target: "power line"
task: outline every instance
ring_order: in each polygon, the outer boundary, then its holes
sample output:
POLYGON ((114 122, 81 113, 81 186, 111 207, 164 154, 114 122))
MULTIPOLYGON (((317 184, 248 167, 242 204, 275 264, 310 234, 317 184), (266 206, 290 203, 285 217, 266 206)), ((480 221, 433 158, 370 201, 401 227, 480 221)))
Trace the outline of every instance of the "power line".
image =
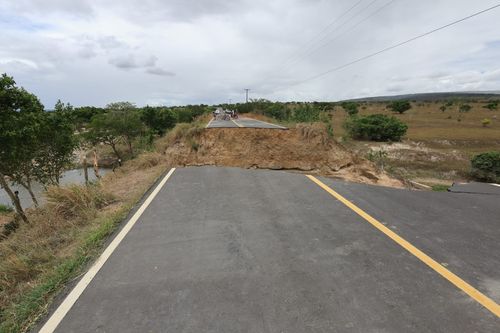
POLYGON ((289 61, 294 59, 296 56, 301 54, 301 50, 304 48, 308 47, 309 44, 313 44, 315 43, 315 39, 320 36, 347 14, 356 7, 364 0, 359 0, 345 12, 333 20, 321 30, 311 39, 305 43, 300 46, 299 47, 296 52, 295 52, 283 63, 285 64, 289 61))
MULTIPOLYGON (((312 53, 313 53, 322 48, 321 44, 317 44, 322 42, 328 38, 328 35, 324 35, 320 40, 319 38, 318 43, 313 43, 317 45, 313 47, 308 50, 304 50, 305 52, 294 61, 288 65, 285 69, 299 62, 305 58, 312 53)), ((372 0, 371 2, 367 4, 367 5, 357 12, 341 25, 336 27, 335 29, 330 32, 331 33, 335 32, 341 29, 347 24, 360 14, 370 7, 376 2, 380 0, 372 0)), ((336 38, 340 35, 338 35, 334 38, 336 38)), ((360 23, 358 22, 357 26, 360 23)))
POLYGON ((449 27, 467 20, 487 12, 499 7, 500 7, 500 3, 496 5, 470 15, 447 24, 443 26, 439 27, 427 32, 416 36, 404 41, 385 48, 376 52, 367 55, 350 62, 344 64, 340 66, 332 68, 326 71, 313 76, 308 78, 294 83, 289 86, 294 86, 300 84, 313 80, 333 72, 335 72, 344 68, 378 55, 421 38, 422 38, 431 34, 449 27))
POLYGON ((321 49, 329 45, 343 35, 353 30, 361 24, 377 14, 397 0, 391 0, 384 5, 380 7, 376 10, 361 20, 356 23, 348 29, 338 34, 332 39, 322 45, 320 45, 306 53, 300 58, 295 62, 291 65, 298 63, 302 60, 311 55, 315 53, 321 49))

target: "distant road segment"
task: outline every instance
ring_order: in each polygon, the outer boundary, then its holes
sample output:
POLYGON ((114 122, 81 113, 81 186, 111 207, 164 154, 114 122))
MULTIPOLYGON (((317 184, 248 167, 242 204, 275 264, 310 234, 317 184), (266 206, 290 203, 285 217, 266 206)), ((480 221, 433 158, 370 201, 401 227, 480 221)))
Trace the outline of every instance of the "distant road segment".
POLYGON ((288 128, 282 126, 262 121, 250 118, 245 118, 241 118, 232 120, 217 120, 213 119, 207 124, 206 128, 233 128, 237 127, 246 128, 257 128, 278 129, 282 129, 284 130, 288 128))

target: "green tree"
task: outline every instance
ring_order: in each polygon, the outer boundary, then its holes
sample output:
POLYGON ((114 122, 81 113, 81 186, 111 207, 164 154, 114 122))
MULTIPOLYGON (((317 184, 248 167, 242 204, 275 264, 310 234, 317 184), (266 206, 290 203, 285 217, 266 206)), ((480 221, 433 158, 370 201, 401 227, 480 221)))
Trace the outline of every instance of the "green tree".
POLYGON ((106 116, 109 118, 108 126, 110 126, 112 131, 119 137, 123 138, 128 147, 130 155, 133 155, 133 145, 132 147, 133 140, 142 134, 144 129, 140 117, 140 115, 134 104, 129 102, 117 102, 115 103, 111 103, 106 106, 107 110, 106 116))
POLYGON ((378 141, 399 141, 405 134, 408 128, 408 126, 395 117, 378 114, 371 115, 360 117, 351 117, 343 124, 350 136, 356 139, 364 139, 378 141))
POLYGON ((172 110, 165 108, 156 108, 147 106, 142 109, 141 115, 141 119, 147 127, 148 127, 156 134, 163 136, 167 130, 172 129, 175 125, 177 120, 176 116, 172 110))
POLYGON ((115 131, 113 127, 113 123, 114 119, 108 114, 99 114, 92 117, 88 131, 84 135, 85 140, 94 146, 98 144, 102 143, 111 147, 115 155, 118 159, 122 159, 121 155, 117 148, 118 143, 122 140, 122 136, 115 131))
POLYGON ((69 104, 64 104, 60 101, 58 101, 53 112, 46 112, 42 118, 40 136, 39 140, 40 144, 35 156, 35 160, 37 167, 35 171, 38 180, 43 184, 58 185, 64 170, 71 165, 74 151, 78 145, 78 141, 74 133, 74 126, 72 122, 72 115, 73 107, 69 104))
POLYGON ((402 114, 410 109, 411 109, 411 105, 409 101, 403 100, 399 101, 393 101, 386 107, 394 112, 398 112, 396 113, 402 114))
POLYGON ((27 223, 29 222, 26 216, 16 193, 12 190, 7 177, 15 181, 20 181, 29 177, 31 179, 34 168, 33 161, 36 152, 39 134, 39 120, 43 112, 43 106, 36 96, 17 86, 13 78, 3 74, 0 79, 0 185, 7 193, 21 219, 27 223))

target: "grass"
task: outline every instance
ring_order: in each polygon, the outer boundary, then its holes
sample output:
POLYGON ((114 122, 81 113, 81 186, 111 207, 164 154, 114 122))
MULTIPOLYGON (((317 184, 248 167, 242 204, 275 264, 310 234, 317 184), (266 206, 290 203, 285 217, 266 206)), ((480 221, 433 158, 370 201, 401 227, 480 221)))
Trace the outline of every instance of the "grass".
POLYGON ((0 333, 27 332, 38 319, 46 313, 48 306, 60 290, 70 281, 77 278, 100 253, 107 238, 112 233, 143 194, 166 169, 168 165, 161 154, 149 152, 140 155, 135 159, 125 162, 124 166, 104 176, 99 183, 88 186, 73 185, 68 187, 50 188, 47 194, 48 201, 45 206, 27 211, 31 224, 21 224, 17 230, 5 239, 0 241, 0 333))
MULTIPOLYGON (((378 113, 392 115, 406 123, 409 127, 408 132, 402 141, 410 147, 390 150, 387 160, 387 169, 395 175, 409 179, 430 178, 452 180, 467 180, 470 173, 470 160, 472 156, 484 152, 497 150, 500 145, 500 110, 490 110, 483 108, 486 102, 471 102, 472 109, 468 112, 459 112, 459 102, 454 104, 443 112, 439 109, 445 102, 433 103, 426 102, 412 103, 412 109, 401 115, 386 109, 386 103, 372 102, 363 104, 359 109, 359 115, 365 115, 378 113), (481 122, 487 117, 492 122, 485 128, 481 122), (418 149, 422 147, 426 149, 418 149)), ((390 149, 392 145, 378 143, 349 140, 345 140, 346 133, 342 125, 347 116, 341 107, 336 107, 333 116, 334 134, 339 140, 343 139, 345 145, 354 150, 364 153, 374 147, 384 147, 390 149)))
POLYGON ((432 185, 431 187, 433 191, 440 192, 446 192, 450 186, 449 185, 437 184, 436 185, 432 185))
POLYGON ((0 214, 2 214, 9 213, 13 211, 12 207, 2 204, 0 204, 0 214))

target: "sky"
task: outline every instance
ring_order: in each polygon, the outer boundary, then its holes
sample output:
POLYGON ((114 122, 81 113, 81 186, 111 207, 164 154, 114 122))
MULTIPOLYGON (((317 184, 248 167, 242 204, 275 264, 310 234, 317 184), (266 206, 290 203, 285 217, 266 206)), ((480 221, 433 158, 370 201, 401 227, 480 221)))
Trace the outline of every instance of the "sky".
POLYGON ((479 11, 500 3, 492 0, 244 0, 0 0, 0 72, 14 77, 18 85, 37 95, 46 108, 52 108, 58 99, 76 106, 90 105, 103 106, 110 102, 129 101, 139 105, 158 105, 213 104, 245 101, 245 88, 250 89, 250 98, 264 98, 275 101, 334 101, 351 98, 424 92, 500 90, 500 7, 488 12, 405 45, 312 80, 307 79, 479 11))

